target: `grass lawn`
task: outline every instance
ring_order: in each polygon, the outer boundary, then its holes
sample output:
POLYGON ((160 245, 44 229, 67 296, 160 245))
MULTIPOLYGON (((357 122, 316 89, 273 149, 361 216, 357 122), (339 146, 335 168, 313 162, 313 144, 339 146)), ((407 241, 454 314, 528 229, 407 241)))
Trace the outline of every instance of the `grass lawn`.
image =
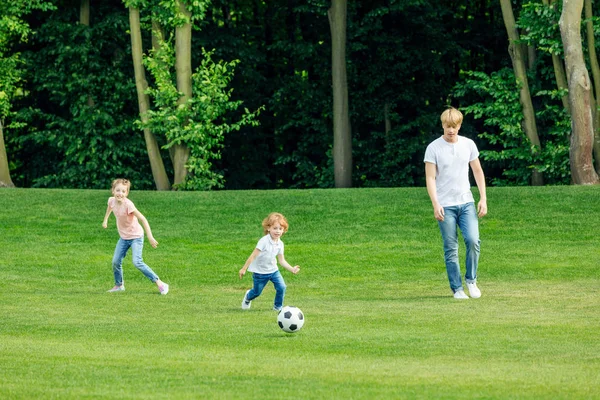
POLYGON ((118 236, 113 215, 106 230, 101 227, 109 191, 0 189, 0 322, 0 399, 192 398, 211 399, 329 399, 456 398, 581 399, 600 398, 600 245, 597 232, 600 219, 599 187, 488 188, 489 215, 480 221, 482 244, 479 275, 482 298, 459 301, 452 299, 445 272, 440 236, 425 188, 271 191, 174 192, 170 193, 134 191, 129 196, 148 219, 160 247, 153 250, 146 240, 144 260, 172 288, 167 296, 159 296, 155 286, 132 266, 130 253, 124 263, 125 293, 105 293, 113 284, 111 258, 118 236), (269 285, 248 311, 240 310, 241 299, 253 282, 249 273, 242 281, 236 275, 262 234, 260 223, 270 211, 282 211, 291 224, 284 238, 287 261, 302 268, 297 276, 281 270, 288 286, 285 304, 301 307, 307 319, 302 331, 285 335, 278 327, 272 305, 275 291, 269 285))

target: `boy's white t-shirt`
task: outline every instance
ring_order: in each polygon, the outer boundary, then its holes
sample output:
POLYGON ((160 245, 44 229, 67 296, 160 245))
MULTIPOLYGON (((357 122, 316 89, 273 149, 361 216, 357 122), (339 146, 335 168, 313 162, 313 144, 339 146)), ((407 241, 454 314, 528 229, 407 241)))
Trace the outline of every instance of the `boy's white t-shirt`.
POLYGON ((278 254, 283 254, 284 250, 284 245, 280 238, 277 242, 274 242, 269 234, 267 234, 258 241, 256 248, 260 250, 259 254, 250 265, 248 269, 250 272, 262 274, 269 274, 277 271, 278 269, 276 258, 278 254))
POLYGON ((439 203, 443 207, 453 206, 467 203, 474 202, 474 198, 470 189, 469 174, 469 163, 478 158, 479 154, 478 150, 473 140, 462 136, 457 136, 458 140, 456 143, 448 143, 442 136, 429 144, 426 150, 424 158, 424 162, 428 162, 436 165, 436 190, 439 203))

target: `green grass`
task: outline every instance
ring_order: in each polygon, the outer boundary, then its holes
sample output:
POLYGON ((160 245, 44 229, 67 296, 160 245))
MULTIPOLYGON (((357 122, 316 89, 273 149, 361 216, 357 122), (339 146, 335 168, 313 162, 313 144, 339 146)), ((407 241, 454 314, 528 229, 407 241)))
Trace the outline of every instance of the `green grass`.
POLYGON ((424 188, 174 193, 132 191, 130 197, 148 219, 160 247, 145 246, 144 259, 172 288, 165 297, 132 266, 130 254, 124 262, 126 293, 104 293, 113 285, 110 261, 118 237, 113 216, 106 231, 101 226, 109 191, 0 189, 0 281, 0 399, 193 398, 211 399, 280 398, 322 399, 461 398, 578 399, 600 398, 600 289, 598 227, 600 212, 599 187, 545 187, 541 188, 489 188, 489 215, 481 221, 482 251, 479 274, 482 299, 452 300, 444 269, 440 235, 424 188), (274 292, 270 285, 246 313, 239 308, 243 295, 252 284, 249 274, 241 282, 236 275, 262 234, 260 222, 271 210, 286 214, 291 227, 284 237, 287 261, 302 266, 298 276, 282 271, 288 287, 286 304, 299 306, 306 314, 305 327, 292 336, 279 330, 272 307, 274 292))

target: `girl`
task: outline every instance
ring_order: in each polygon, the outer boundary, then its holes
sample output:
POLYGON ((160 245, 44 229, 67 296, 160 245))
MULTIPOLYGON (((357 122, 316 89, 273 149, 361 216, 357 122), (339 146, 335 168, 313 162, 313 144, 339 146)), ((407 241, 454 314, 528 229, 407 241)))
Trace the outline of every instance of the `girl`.
POLYGON ((161 295, 166 295, 169 290, 169 285, 161 281, 151 268, 143 262, 142 254, 144 239, 144 231, 140 223, 143 225, 149 241, 153 248, 157 247, 158 243, 153 236, 148 221, 137 209, 133 203, 127 198, 131 184, 127 179, 115 179, 112 184, 112 191, 113 197, 108 198, 108 205, 102 226, 107 229, 107 224, 111 211, 115 216, 118 230, 120 238, 116 246, 112 262, 115 282, 115 286, 107 292, 117 292, 125 290, 123 279, 122 262, 129 248, 131 247, 134 266, 140 270, 146 277, 156 284, 161 295))
POLYGON ((285 217, 279 213, 271 213, 263 220, 262 224, 265 236, 260 239, 254 250, 239 273, 240 280, 242 279, 248 269, 253 273, 253 288, 247 291, 242 302, 242 309, 246 310, 250 308, 252 300, 260 296, 265 286, 269 281, 273 282, 276 292, 273 309, 277 311, 282 310, 286 286, 284 280, 278 269, 276 258, 283 267, 294 274, 298 273, 300 269, 299 265, 293 267, 284 259, 284 245, 280 238, 287 231, 289 226, 285 217))

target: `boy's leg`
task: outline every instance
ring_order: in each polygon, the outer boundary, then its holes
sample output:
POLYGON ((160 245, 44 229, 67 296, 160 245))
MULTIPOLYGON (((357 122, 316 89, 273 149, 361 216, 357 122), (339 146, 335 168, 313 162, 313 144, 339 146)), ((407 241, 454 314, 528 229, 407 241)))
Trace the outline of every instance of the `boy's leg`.
POLYGON ((269 280, 269 274, 263 274, 253 273, 253 287, 247 292, 246 297, 246 301, 251 301, 259 296, 262 292, 265 286, 269 280))
POLYGON ((131 241, 132 254, 133 262, 134 266, 139 270, 150 280, 155 283, 159 278, 149 266, 145 264, 142 257, 144 238, 142 237, 131 241))
POLYGON ((474 283, 477 278, 478 263, 480 252, 480 243, 478 221, 476 210, 474 203, 469 203, 464 205, 463 209, 459 216, 458 223, 464 238, 466 249, 466 269, 465 278, 467 283, 474 283))
POLYGON ((123 286, 123 281, 122 262, 132 242, 121 239, 120 238, 116 245, 112 261, 112 265, 115 282, 115 286, 123 286))
POLYGON ((451 207, 444 207, 444 221, 438 221, 439 226, 443 241, 444 255, 446 268, 450 286, 454 293, 463 290, 458 255, 458 234, 457 221, 458 209, 455 205, 451 207))
POLYGON ((276 295, 274 301, 274 309, 278 310, 283 307, 284 298, 286 289, 286 285, 281 273, 278 271, 270 275, 272 277, 270 279, 273 283, 276 291, 276 295))

